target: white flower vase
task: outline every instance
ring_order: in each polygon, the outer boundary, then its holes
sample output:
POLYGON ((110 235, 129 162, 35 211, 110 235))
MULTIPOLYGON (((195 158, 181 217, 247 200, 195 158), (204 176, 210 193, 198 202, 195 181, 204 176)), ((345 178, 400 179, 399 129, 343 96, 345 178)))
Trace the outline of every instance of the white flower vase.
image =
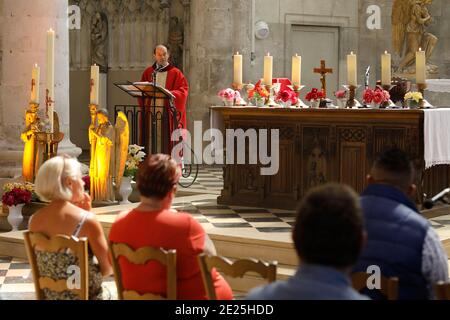
POLYGON ((311 108, 315 109, 319 108, 320 104, 320 100, 312 100, 310 102, 311 104, 311 108))
POLYGON ((233 106, 234 104, 234 100, 230 100, 224 99, 223 101, 225 106, 233 106))
POLYGON ((339 109, 345 109, 347 105, 347 99, 337 99, 337 105, 339 109))
POLYGON ((123 177, 122 180, 119 190, 119 194, 121 195, 122 199, 120 202, 121 205, 125 204, 129 204, 131 203, 128 199, 131 194, 133 190, 131 185, 132 179, 131 177, 123 177))
POLYGON ((18 231, 19 227, 23 220, 22 210, 25 204, 19 204, 15 206, 8 206, 9 213, 7 219, 8 223, 12 226, 12 230, 10 231, 18 231))
POLYGON ((264 107, 265 105, 265 100, 263 99, 256 99, 256 106, 259 107, 264 107))
POLYGON ((380 104, 378 104, 374 102, 373 101, 370 105, 371 108, 374 109, 380 109, 380 104))
POLYGON ((283 101, 281 101, 281 106, 285 108, 287 108, 291 107, 291 103, 292 104, 290 100, 289 100, 285 102, 283 101))

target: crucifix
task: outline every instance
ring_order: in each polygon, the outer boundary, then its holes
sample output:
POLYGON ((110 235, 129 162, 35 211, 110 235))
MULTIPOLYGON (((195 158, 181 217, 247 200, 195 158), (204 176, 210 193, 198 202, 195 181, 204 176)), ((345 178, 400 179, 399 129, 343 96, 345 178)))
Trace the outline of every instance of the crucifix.
POLYGON ((321 67, 319 68, 314 68, 314 73, 322 74, 320 80, 322 84, 322 91, 325 95, 326 97, 326 76, 329 72, 331 74, 333 73, 333 69, 329 68, 326 68, 326 64, 325 60, 321 60, 321 67))

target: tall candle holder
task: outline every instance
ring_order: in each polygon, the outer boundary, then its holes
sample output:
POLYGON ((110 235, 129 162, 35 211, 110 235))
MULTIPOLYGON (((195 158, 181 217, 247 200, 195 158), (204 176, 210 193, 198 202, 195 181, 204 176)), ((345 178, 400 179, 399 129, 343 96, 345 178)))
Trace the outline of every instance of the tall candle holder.
POLYGON ((250 95, 250 91, 254 90, 255 89, 255 85, 254 85, 250 83, 242 85, 244 90, 245 90, 247 94, 247 99, 249 107, 250 106, 252 106, 252 101, 251 103, 252 98, 251 100, 249 96, 250 95))
POLYGON ((362 86, 360 85, 355 85, 357 86, 351 85, 343 85, 344 88, 348 91, 349 91, 349 98, 347 102, 347 108, 357 108, 361 107, 361 103, 356 99, 356 91, 362 86))
POLYGON ((301 90, 306 86, 302 85, 300 86, 294 85, 287 86, 296 93, 298 100, 297 104, 293 105, 295 107, 304 108, 308 108, 308 106, 301 100, 300 95, 301 90))
POLYGON ((44 162, 56 156, 57 154, 58 148, 58 144, 63 140, 64 136, 65 135, 61 132, 50 133, 46 132, 37 132, 36 134, 36 138, 37 142, 43 146, 43 151, 44 149, 43 156, 43 160, 44 162))
MULTIPOLYGON (((236 83, 232 83, 232 89, 240 93, 243 88, 244 88, 244 85, 242 83, 238 84, 236 83)), ((233 105, 238 106, 243 106, 247 105, 247 104, 243 98, 241 97, 239 101, 235 101, 237 100, 235 96, 233 105)))
POLYGON ((430 108, 434 107, 425 99, 425 90, 427 89, 428 85, 425 83, 416 83, 418 91, 422 94, 423 99, 419 101, 419 108, 430 108))
POLYGON ((266 83, 265 87, 266 89, 269 93, 269 97, 267 102, 266 105, 272 107, 278 106, 274 99, 275 94, 274 93, 275 86, 272 84, 267 85, 266 83))

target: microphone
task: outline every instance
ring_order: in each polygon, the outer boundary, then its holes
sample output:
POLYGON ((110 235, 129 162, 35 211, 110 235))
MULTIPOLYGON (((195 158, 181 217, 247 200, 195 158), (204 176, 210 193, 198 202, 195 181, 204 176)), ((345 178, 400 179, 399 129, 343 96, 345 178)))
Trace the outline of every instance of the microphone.
POLYGON ((425 200, 423 204, 423 206, 425 209, 429 209, 433 208, 436 203, 437 202, 441 200, 449 193, 450 193, 450 188, 446 188, 436 195, 430 199, 425 200))

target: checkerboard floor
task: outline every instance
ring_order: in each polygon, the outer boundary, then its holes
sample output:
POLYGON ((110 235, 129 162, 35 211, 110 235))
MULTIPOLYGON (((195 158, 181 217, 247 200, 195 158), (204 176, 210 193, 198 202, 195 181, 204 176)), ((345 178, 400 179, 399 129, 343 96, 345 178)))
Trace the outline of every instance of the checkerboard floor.
MULTIPOLYGON (((223 188, 223 171, 221 167, 203 166, 199 166, 199 169, 197 177, 194 183, 189 187, 190 189, 210 191, 221 191, 223 188)), ((186 178, 181 178, 181 184, 185 185, 189 184, 193 179, 191 176, 186 178)))

